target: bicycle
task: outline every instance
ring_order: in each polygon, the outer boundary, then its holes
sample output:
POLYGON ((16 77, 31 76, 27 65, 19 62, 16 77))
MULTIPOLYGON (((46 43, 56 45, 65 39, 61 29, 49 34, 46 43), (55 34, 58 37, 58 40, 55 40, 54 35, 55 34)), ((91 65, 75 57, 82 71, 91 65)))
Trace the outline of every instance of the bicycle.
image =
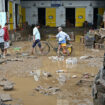
MULTIPOLYGON (((41 41, 38 43, 37 44, 35 48, 35 53, 38 55, 48 55, 50 52, 51 47, 53 50, 54 51, 57 53, 58 49, 58 43, 57 46, 53 46, 51 43, 51 40, 48 40, 52 37, 50 36, 49 36, 47 41, 41 41), (41 50, 38 45, 39 45, 40 42, 41 46, 41 50)), ((58 55, 60 55, 64 56, 69 54, 70 56, 72 53, 73 49, 72 44, 68 43, 67 42, 67 47, 66 45, 67 51, 69 53, 65 54, 64 55, 63 50, 61 47, 59 53, 58 55)), ((57 41, 56 40, 56 42, 57 42, 57 41)))

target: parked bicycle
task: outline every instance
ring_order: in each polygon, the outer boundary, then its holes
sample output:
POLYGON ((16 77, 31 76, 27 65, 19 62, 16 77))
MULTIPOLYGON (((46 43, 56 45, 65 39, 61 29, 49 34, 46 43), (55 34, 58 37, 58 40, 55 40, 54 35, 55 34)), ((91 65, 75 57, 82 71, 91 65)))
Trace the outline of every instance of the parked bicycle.
MULTIPOLYGON (((52 44, 50 38, 51 40, 51 36, 48 36, 48 40, 46 41, 40 41, 41 45, 41 49, 42 49, 41 51, 38 45, 39 43, 36 45, 35 49, 35 53, 38 55, 48 55, 50 53, 51 49, 52 48, 55 53, 56 51, 57 55, 63 55, 63 56, 67 55, 71 55, 73 50, 72 44, 68 43, 67 44, 66 48, 67 46, 67 54, 65 54, 64 55, 63 50, 64 49, 60 48, 59 54, 57 53, 58 49, 58 45, 54 45, 52 44)), ((56 42, 58 41, 56 40, 55 40, 56 42)))

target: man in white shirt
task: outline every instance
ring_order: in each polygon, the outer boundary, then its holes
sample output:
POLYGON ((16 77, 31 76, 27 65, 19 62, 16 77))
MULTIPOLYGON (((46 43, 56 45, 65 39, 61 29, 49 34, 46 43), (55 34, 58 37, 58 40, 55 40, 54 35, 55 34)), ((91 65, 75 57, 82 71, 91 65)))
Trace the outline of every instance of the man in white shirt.
POLYGON ((41 50, 41 46, 40 39, 41 41, 40 33, 38 29, 40 28, 40 25, 38 23, 33 30, 33 41, 32 50, 32 54, 34 54, 34 49, 37 43, 39 47, 41 50))
POLYGON ((1 57, 5 58, 4 53, 4 31, 1 27, 1 24, 0 27, 0 45, 1 53, 1 57))

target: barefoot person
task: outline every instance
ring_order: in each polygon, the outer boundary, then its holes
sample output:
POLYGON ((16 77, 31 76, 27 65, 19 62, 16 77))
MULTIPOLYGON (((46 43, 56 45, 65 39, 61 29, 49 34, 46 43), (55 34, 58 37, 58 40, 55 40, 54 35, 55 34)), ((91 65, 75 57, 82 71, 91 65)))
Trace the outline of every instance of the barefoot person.
POLYGON ((8 28, 8 24, 6 23, 3 29, 4 29, 4 52, 6 56, 7 54, 7 50, 9 47, 9 35, 8 28))
POLYGON ((4 31, 1 27, 1 24, 0 27, 0 44, 1 54, 1 58, 5 58, 4 53, 4 31))
POLYGON ((41 41, 40 33, 38 29, 40 28, 40 25, 38 24, 34 27, 33 32, 33 41, 32 50, 31 54, 34 54, 34 49, 37 43, 41 51, 41 46, 40 39, 41 41))
POLYGON ((56 36, 56 37, 58 40, 59 45, 58 48, 58 55, 61 47, 63 49, 63 53, 66 54, 67 52, 66 44, 66 40, 70 40, 70 38, 68 34, 62 31, 62 27, 58 27, 58 32, 59 32, 56 36))

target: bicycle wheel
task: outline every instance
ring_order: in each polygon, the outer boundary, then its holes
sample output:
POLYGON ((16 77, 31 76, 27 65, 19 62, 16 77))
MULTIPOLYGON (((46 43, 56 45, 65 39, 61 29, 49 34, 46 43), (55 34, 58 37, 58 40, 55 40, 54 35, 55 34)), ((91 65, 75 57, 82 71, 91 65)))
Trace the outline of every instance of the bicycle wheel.
POLYGON ((68 55, 71 55, 73 50, 73 47, 72 46, 68 46, 67 49, 68 55))
POLYGON ((40 42, 36 44, 35 49, 35 53, 38 55, 47 55, 50 51, 50 47, 46 41, 40 41, 40 42), (42 47, 39 47, 39 43, 41 46, 42 47))
POLYGON ((60 51, 60 55, 66 56, 69 55, 69 57, 72 53, 73 49, 72 45, 68 45, 70 46, 67 46, 67 53, 65 54, 63 53, 63 49, 61 47, 60 51))

